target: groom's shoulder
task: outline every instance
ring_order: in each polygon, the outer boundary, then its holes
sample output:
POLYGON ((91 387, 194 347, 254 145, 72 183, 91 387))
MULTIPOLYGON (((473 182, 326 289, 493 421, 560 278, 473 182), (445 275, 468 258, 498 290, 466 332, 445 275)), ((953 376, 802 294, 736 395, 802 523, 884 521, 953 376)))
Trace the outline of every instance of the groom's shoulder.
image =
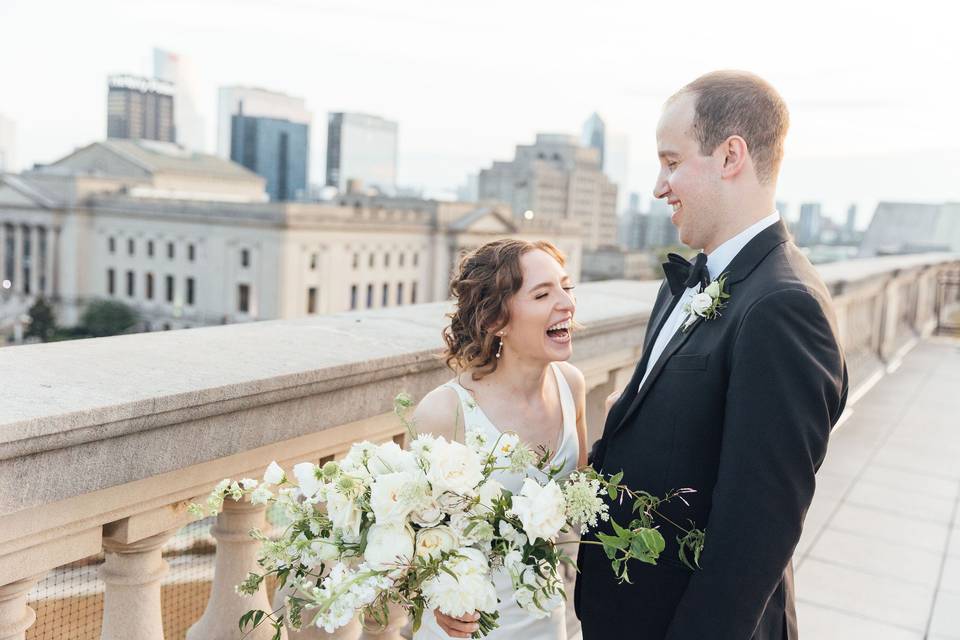
MULTIPOLYGON (((796 295, 809 295, 822 304, 829 304, 829 291, 818 272, 799 248, 791 242, 785 242, 769 253, 755 271, 754 277, 746 279, 752 287, 751 297, 758 301, 776 292, 791 291, 796 295)), ((775 296, 780 299, 788 299, 793 296, 775 296)))

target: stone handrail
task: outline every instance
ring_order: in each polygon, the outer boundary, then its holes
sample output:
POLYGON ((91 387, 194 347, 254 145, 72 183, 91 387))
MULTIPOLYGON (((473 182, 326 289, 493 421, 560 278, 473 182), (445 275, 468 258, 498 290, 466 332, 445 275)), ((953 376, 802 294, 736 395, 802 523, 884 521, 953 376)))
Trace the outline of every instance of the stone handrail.
MULTIPOLYGON (((190 520, 185 506, 205 495, 222 477, 259 477, 271 459, 283 464, 341 456, 355 440, 403 440, 403 428, 391 413, 392 398, 402 390, 418 398, 450 376, 437 354, 448 305, 441 303, 336 315, 297 321, 275 321, 0 349, 0 379, 5 380, 0 412, 0 640, 22 637, 33 621, 25 594, 47 571, 106 551, 103 638, 163 638, 159 625, 159 585, 164 569, 159 549, 166 538, 190 520)), ((855 385, 865 383, 910 342, 932 330, 938 273, 960 270, 960 255, 927 254, 833 263, 819 269, 833 292, 839 325, 855 385)), ((599 436, 605 397, 628 380, 642 347, 643 332, 659 282, 611 281, 585 284, 577 289, 579 321, 587 326, 577 336, 573 361, 586 373, 591 437, 599 436)), ((255 558, 245 531, 264 516, 262 510, 234 504, 217 521, 218 559, 211 606, 188 638, 236 638, 236 616, 226 612, 237 599, 226 575, 242 575, 255 558)))

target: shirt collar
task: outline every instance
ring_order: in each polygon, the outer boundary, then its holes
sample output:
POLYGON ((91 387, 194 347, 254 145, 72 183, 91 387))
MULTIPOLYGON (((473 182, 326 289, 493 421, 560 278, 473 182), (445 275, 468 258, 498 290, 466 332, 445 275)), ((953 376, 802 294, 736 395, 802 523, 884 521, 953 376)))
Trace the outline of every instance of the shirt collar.
POLYGON ((707 266, 711 280, 718 278, 747 243, 765 229, 777 223, 781 218, 780 213, 775 210, 771 214, 753 224, 738 234, 723 243, 708 255, 707 266))

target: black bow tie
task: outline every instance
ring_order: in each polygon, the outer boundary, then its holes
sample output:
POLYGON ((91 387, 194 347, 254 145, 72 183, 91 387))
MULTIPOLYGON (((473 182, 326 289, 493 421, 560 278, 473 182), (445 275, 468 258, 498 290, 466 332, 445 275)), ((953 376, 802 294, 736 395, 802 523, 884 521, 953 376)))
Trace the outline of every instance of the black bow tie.
POLYGON ((668 254, 668 261, 662 265, 667 280, 671 291, 674 296, 679 295, 689 288, 699 284, 705 287, 709 284, 710 280, 709 272, 706 266, 708 256, 702 252, 697 254, 693 263, 689 262, 681 256, 673 253, 668 254))

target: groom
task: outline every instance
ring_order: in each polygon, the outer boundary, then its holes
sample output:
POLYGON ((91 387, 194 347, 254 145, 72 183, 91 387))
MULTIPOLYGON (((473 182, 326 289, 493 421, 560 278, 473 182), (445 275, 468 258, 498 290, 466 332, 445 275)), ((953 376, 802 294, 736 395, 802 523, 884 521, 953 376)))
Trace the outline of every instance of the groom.
MULTIPOLYGON (((581 545, 575 601, 585 640, 618 639, 657 640, 793 640, 797 638, 791 558, 815 490, 815 474, 825 455, 829 433, 844 408, 848 379, 829 294, 814 268, 794 244, 773 203, 788 121, 788 111, 780 95, 762 79, 746 72, 722 71, 700 77, 667 100, 656 132, 661 168, 653 194, 672 205, 672 221, 685 245, 703 251, 692 264, 672 258, 648 323, 643 355, 630 382, 612 406, 590 462, 607 475, 623 470, 626 485, 661 495, 681 487, 695 488, 687 506, 675 500, 661 511, 672 522, 707 531, 699 570, 686 569, 678 560, 677 529, 665 519, 655 519, 668 545, 655 566, 633 562, 629 568, 631 584, 617 584, 605 553, 596 545, 581 545), (723 306, 711 312, 722 279, 723 306)), ((610 516, 624 526, 632 519, 629 503, 610 505, 610 516)))

